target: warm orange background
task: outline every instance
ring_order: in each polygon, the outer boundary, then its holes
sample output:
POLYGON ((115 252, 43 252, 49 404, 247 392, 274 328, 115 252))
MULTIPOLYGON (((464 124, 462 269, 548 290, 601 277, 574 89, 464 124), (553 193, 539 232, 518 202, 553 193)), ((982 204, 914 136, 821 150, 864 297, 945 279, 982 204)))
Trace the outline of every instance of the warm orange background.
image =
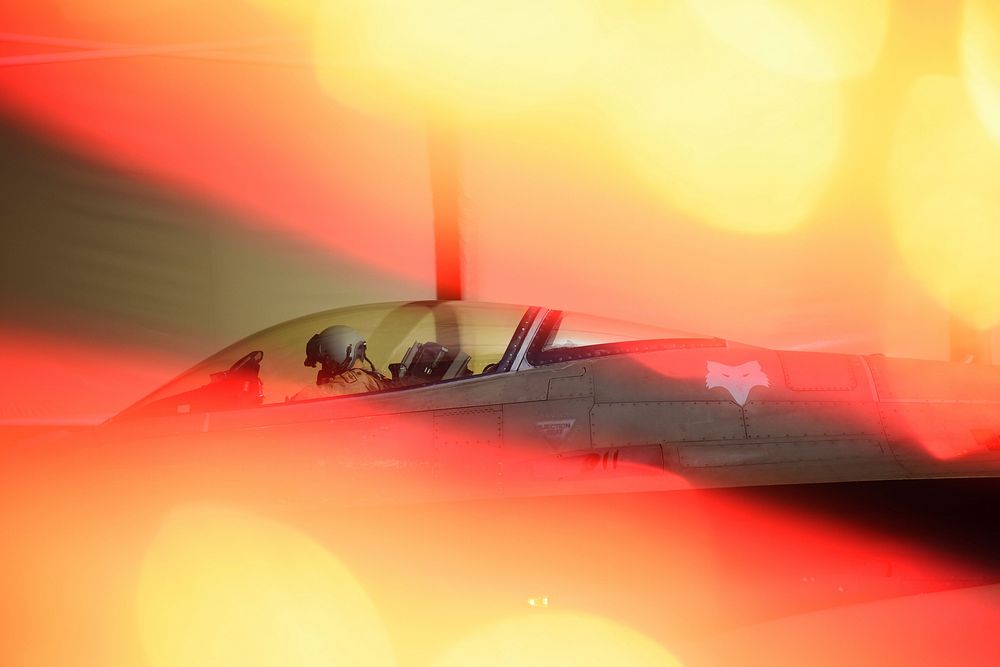
MULTIPOLYGON (((796 505, 699 496, 656 507, 643 494, 341 512, 260 510, 270 493, 304 487, 303 454, 290 447, 202 451, 197 442, 81 446, 53 431, 20 447, 7 438, 46 424, 100 421, 223 344, 288 317, 353 303, 434 297, 433 216, 429 129, 455 138, 466 294, 471 299, 542 304, 681 328, 773 347, 948 358, 957 339, 971 349, 996 336, 1000 298, 1000 16, 991 0, 952 2, 869 0, 646 1, 311 0, 0 0, 0 426, 0 663, 13 665, 494 664, 846 664, 997 663, 998 586, 978 586, 977 562, 864 527, 865 510, 840 519, 796 505), (600 615, 571 597, 580 581, 591 583, 600 615), (768 618, 770 623, 725 631, 708 621, 768 618), (626 593, 667 588, 646 607, 626 593), (690 636, 699 622, 719 631, 703 643, 690 636)), ((994 504, 969 501, 970 525, 994 504)))

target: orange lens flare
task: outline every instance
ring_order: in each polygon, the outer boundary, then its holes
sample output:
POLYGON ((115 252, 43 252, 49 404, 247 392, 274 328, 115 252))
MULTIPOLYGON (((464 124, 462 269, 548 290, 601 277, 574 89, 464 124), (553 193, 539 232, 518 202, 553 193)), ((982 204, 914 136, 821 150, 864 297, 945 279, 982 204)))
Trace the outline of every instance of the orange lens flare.
POLYGON ((0 332, 0 366, 5 370, 0 382, 0 425, 97 424, 154 388, 166 378, 178 373, 188 364, 188 360, 159 352, 44 332, 21 328, 2 328, 0 332))
POLYGON ((961 81, 953 77, 927 77, 919 79, 910 90, 893 141, 887 173, 889 209, 896 246, 912 276, 938 301, 973 327, 986 330, 1000 322, 1000 267, 992 250, 1000 244, 1000 227, 995 223, 1000 204, 1000 144, 993 142, 974 114, 961 81))
MULTIPOLYGON (((632 664, 692 664, 684 650, 723 631, 762 620, 995 581, 997 573, 875 528, 888 514, 878 505, 831 517, 815 502, 832 488, 783 497, 781 489, 487 498, 442 503, 408 502, 349 506, 303 493, 314 471, 334 487, 346 473, 315 466, 315 454, 284 439, 244 447, 238 458, 192 436, 166 441, 127 442, 98 446, 50 441, 5 457, 3 492, 11 510, 1 518, 5 542, 4 603, 18 603, 17 635, 0 647, 5 663, 28 654, 33 664, 56 665, 69 654, 89 663, 132 665, 140 652, 150 664, 324 664, 351 656, 356 664, 447 665, 476 656, 513 655, 521 665, 543 657, 559 664, 587 664, 588 656, 617 656, 632 664)), ((445 496, 454 483, 463 488, 465 469, 435 475, 435 492, 445 496)), ((973 624, 993 613, 987 607, 962 611, 973 624)), ((395 483, 393 471, 382 468, 382 484, 395 483)))
POLYGON ((395 664, 389 639, 372 602, 344 565, 307 537, 285 527, 238 511, 206 507, 189 507, 172 511, 148 548, 139 582, 137 615, 142 641, 152 667, 181 665, 224 667, 283 664, 307 666, 335 664, 387 667, 395 664))
POLYGON ((668 205, 700 221, 735 233, 778 234, 790 232, 804 222, 829 182, 843 141, 843 100, 839 88, 830 83, 804 81, 768 70, 713 36, 680 1, 626 20, 604 55, 605 98, 623 144, 639 175, 668 205))

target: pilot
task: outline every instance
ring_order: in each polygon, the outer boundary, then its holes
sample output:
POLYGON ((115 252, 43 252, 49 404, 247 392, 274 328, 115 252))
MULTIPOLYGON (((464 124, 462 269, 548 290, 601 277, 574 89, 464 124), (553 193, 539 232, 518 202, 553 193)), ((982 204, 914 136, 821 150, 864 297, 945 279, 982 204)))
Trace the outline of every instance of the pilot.
POLYGON ((308 386, 293 396, 291 400, 298 400, 378 391, 387 387, 387 379, 377 372, 366 354, 366 341, 359 332, 348 326, 336 325, 327 328, 312 337, 307 343, 305 365, 311 367, 320 366, 315 385, 308 386), (366 361, 371 369, 363 368, 366 361))

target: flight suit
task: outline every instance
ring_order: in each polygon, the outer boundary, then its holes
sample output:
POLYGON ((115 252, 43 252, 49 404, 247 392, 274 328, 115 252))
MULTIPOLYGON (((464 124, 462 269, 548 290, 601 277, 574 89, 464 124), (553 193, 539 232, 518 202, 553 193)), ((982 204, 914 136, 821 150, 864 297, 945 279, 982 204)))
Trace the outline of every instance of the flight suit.
POLYGON ((299 400, 379 391, 385 388, 385 382, 374 373, 360 368, 352 368, 327 380, 322 384, 308 386, 293 396, 292 400, 299 400))

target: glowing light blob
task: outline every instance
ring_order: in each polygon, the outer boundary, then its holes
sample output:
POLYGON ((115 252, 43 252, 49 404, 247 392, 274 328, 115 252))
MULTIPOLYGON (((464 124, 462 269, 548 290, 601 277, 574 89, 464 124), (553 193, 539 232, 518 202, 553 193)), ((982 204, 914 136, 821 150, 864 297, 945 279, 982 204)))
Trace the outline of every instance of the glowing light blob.
POLYGON ((149 548, 141 574, 138 603, 139 624, 143 645, 152 667, 211 665, 215 667, 355 665, 382 667, 395 664, 386 630, 370 600, 345 566, 301 533, 238 511, 207 507, 191 507, 172 512, 149 548))
POLYGON ((836 79, 859 76, 871 70, 881 49, 887 31, 889 8, 887 0, 760 0, 686 0, 718 37, 769 70, 810 79, 836 79))
POLYGON ((251 4, 258 6, 280 17, 305 24, 310 24, 314 21, 319 10, 326 3, 322 0, 249 0, 251 4))
POLYGON ((987 328, 1000 322, 1000 264, 996 260, 996 250, 1000 244, 1000 147, 993 143, 975 117, 960 81, 952 77, 926 77, 919 80, 910 91, 893 142, 889 164, 888 182, 890 211, 896 244, 910 272, 934 297, 968 323, 978 328, 987 328))
POLYGON ((516 112, 567 87, 584 66, 596 42, 596 21, 587 4, 571 0, 511 0, 501 3, 478 0, 412 0, 402 3, 385 0, 347 0, 328 4, 318 20, 315 50, 320 79, 325 88, 344 104, 369 110, 393 113, 414 108, 460 115, 467 119, 491 118, 516 112))
POLYGON ((963 13, 961 47, 963 77, 971 100, 980 120, 995 140, 1000 145, 1000 4, 992 0, 967 0, 963 13))
POLYGON ((842 143, 842 102, 839 88, 828 82, 803 81, 767 70, 713 37, 683 5, 676 2, 643 16, 635 15, 609 50, 606 96, 623 142, 639 176, 674 208, 730 231, 779 234, 791 230, 806 218, 827 184, 842 143))
POLYGON ((514 665, 522 667, 602 667, 608 665, 628 665, 632 667, 679 667, 681 663, 661 646, 638 632, 603 618, 575 613, 543 611, 537 614, 502 621, 465 638, 450 648, 433 663, 433 667, 488 667, 514 665))

